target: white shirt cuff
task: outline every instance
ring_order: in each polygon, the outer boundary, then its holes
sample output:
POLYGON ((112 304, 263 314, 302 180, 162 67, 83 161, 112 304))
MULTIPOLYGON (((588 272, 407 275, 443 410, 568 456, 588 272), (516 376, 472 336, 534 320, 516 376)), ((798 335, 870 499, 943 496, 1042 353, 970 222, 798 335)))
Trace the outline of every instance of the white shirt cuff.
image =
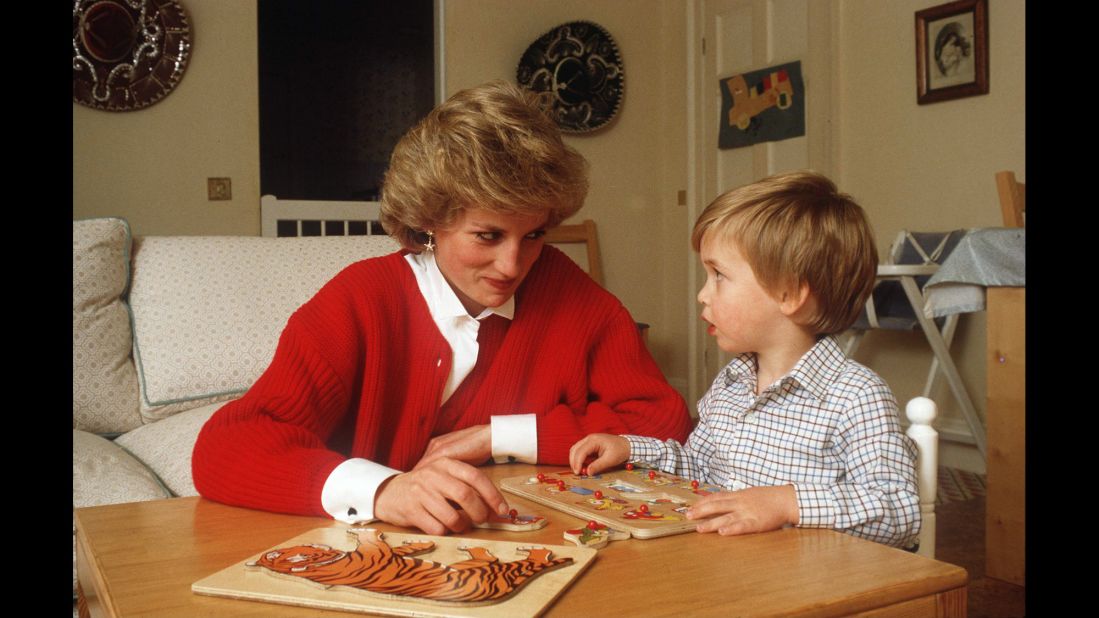
POLYGON ((491 417, 491 447, 493 460, 499 464, 515 461, 532 464, 537 464, 537 423, 535 414, 521 414, 519 415, 504 415, 491 417))
POLYGON ((336 520, 350 524, 374 522, 373 508, 375 496, 379 487, 384 481, 401 472, 362 458, 353 458, 345 461, 335 468, 328 477, 322 490, 321 500, 323 509, 336 520))

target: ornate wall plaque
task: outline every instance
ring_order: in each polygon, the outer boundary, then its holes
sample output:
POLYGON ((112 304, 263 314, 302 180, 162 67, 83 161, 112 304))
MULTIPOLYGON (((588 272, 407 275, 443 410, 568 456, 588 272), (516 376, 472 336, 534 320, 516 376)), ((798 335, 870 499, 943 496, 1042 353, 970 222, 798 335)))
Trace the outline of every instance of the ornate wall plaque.
POLYGON ((517 80, 520 85, 541 95, 552 111, 552 116, 563 132, 584 133, 600 128, 614 118, 620 107, 624 89, 624 71, 620 54, 615 41, 605 29, 593 22, 577 21, 559 25, 543 35, 530 45, 519 61, 517 80))
POLYGON ((161 100, 177 86, 186 68, 191 52, 191 30, 185 11, 178 0, 75 0, 73 12, 73 101, 89 107, 110 111, 130 111, 147 107, 161 100))

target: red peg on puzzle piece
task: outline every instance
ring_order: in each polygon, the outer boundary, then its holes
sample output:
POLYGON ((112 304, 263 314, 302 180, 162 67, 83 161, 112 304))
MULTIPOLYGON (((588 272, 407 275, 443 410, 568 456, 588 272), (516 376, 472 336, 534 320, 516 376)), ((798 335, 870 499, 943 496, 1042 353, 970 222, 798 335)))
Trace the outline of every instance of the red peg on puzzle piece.
POLYGON ((692 480, 690 484, 693 490, 694 489, 698 489, 699 485, 699 481, 697 480, 692 480))
POLYGON ((564 491, 566 486, 564 481, 562 480, 557 482, 557 487, 559 491, 564 491))
POLYGON ((544 482, 546 478, 544 473, 538 473, 536 477, 539 482, 544 482))
POLYGON ((596 530, 599 528, 599 524, 594 520, 589 520, 587 527, 592 530, 596 530))
POLYGON ((603 497, 603 492, 599 490, 595 490, 593 495, 596 500, 601 500, 603 497))
POLYGON ((654 480, 656 476, 656 472, 652 470, 651 469, 648 473, 648 477, 650 480, 654 480))
POLYGON ((518 513, 517 509, 512 508, 514 509, 510 509, 509 514, 510 518, 514 520, 518 515, 518 513))
POLYGON ((582 467, 581 471, 581 475, 584 476, 588 476, 589 472, 588 467, 584 466, 586 467, 582 467))
POLYGON ((634 465, 631 463, 627 463, 625 467, 627 471, 631 471, 634 469, 634 465))
POLYGON ((647 513, 649 512, 649 508, 647 504, 641 503, 643 504, 640 504, 637 510, 641 513, 647 513))

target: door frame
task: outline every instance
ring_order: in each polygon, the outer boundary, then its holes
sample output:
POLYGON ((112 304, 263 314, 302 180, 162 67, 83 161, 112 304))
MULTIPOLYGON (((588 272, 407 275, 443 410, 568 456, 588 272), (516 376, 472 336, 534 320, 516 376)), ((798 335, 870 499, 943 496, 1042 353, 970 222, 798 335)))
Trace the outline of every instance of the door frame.
MULTIPOLYGON (((771 24, 776 0, 742 0, 746 4, 752 4, 756 30, 753 34, 754 56, 766 59, 757 68, 801 59, 807 97, 806 120, 807 159, 811 168, 827 175, 842 186, 842 179, 838 176, 839 146, 839 117, 831 112, 840 102, 839 40, 841 7, 833 0, 805 0, 807 30, 805 56, 800 58, 775 56, 771 24)), ((705 44, 707 0, 689 0, 685 5, 686 16, 687 86, 687 188, 686 213, 688 229, 693 229, 694 222, 713 196, 707 188, 707 171, 713 168, 716 152, 707 152, 707 134, 715 129, 713 119, 706 116, 705 97, 713 93, 706 72, 705 44)), ((704 272, 695 253, 691 251, 687 256, 688 349, 687 401, 696 401, 705 393, 718 369, 728 361, 728 355, 720 351, 703 329, 695 297, 704 281, 704 272)), ((751 146, 754 156, 753 173, 757 178, 777 172, 774 154, 775 141, 751 146)))

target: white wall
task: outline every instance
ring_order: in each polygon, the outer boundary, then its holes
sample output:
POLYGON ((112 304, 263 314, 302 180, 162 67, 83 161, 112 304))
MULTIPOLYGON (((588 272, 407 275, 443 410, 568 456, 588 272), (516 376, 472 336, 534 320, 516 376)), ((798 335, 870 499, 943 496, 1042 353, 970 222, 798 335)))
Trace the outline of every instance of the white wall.
POLYGON ((686 260, 690 252, 685 206, 676 206, 676 191, 686 188, 686 42, 686 4, 656 0, 561 0, 554 2, 516 2, 512 0, 446 0, 446 94, 497 78, 514 81, 519 58, 529 45, 554 26, 574 20, 590 20, 606 28, 617 41, 625 69, 625 98, 617 119, 595 134, 566 136, 566 141, 588 159, 591 165, 591 188, 586 205, 573 220, 591 218, 598 224, 606 287, 620 298, 638 321, 650 323, 650 347, 668 378, 681 389, 686 384, 687 304, 685 297, 686 260))
POLYGON ((189 0, 184 4, 192 25, 193 56, 177 88, 160 102, 142 110, 120 113, 97 110, 73 103, 73 217, 121 216, 128 219, 135 235, 259 234, 259 176, 257 14, 255 1, 189 0), (207 201, 207 177, 231 177, 232 201, 207 201))
MULTIPOLYGON (((937 3, 926 0, 839 0, 839 85, 836 105, 838 129, 838 184, 866 207, 883 253, 900 229, 942 230, 1003 225, 993 176, 996 171, 1013 170, 1025 181, 1025 3, 1021 0, 989 0, 990 94, 925 105, 916 104, 914 13, 937 3)), ((920 392, 926 372, 912 369, 929 366, 931 354, 920 334, 872 333, 856 357, 881 372, 902 403, 920 392)), ((985 334, 984 313, 963 316, 955 344, 955 358, 980 415, 985 415, 985 334)), ((934 396, 946 418, 939 428, 948 428, 963 422, 944 381, 934 396)))

